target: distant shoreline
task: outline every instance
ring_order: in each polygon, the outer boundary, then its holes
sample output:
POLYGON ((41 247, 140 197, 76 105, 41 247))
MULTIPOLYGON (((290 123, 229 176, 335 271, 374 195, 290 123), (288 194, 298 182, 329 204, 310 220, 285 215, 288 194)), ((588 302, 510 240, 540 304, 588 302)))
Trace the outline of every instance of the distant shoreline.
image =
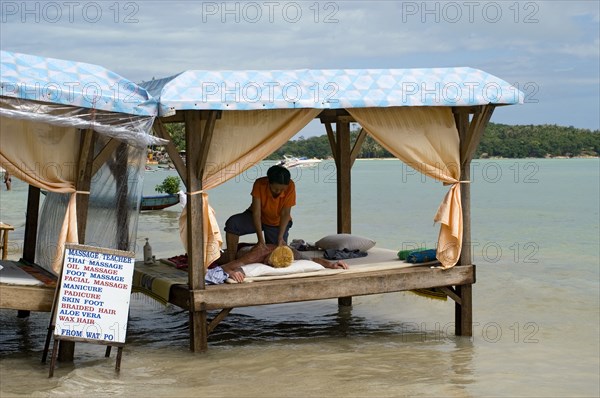
MULTIPOLYGON (((542 157, 530 157, 518 158, 496 157, 473 158, 473 160, 499 160, 522 159, 596 159, 600 158, 600 156, 582 155, 584 156, 574 156, 570 157, 566 156, 542 157)), ((365 160, 400 160, 397 158, 392 158, 357 158, 356 161, 365 160)))

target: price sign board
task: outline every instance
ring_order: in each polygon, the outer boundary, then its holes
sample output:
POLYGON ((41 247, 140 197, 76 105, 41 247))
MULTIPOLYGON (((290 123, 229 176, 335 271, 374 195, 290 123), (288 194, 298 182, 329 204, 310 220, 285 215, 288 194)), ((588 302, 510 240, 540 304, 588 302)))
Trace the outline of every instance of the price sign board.
POLYGON ((96 342, 102 344, 125 343, 132 279, 134 270, 135 254, 131 252, 74 244, 66 244, 58 298, 55 304, 55 321, 54 336, 58 339, 96 342))

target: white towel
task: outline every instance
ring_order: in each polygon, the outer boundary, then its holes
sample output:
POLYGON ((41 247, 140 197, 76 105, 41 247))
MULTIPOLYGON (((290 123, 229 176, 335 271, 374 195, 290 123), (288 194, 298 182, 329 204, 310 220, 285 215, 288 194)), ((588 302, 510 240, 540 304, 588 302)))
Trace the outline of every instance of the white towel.
POLYGON ((294 260, 290 266, 283 268, 274 268, 261 263, 255 263, 242 266, 246 277, 271 276, 285 275, 323 270, 325 269, 322 265, 310 260, 294 260))

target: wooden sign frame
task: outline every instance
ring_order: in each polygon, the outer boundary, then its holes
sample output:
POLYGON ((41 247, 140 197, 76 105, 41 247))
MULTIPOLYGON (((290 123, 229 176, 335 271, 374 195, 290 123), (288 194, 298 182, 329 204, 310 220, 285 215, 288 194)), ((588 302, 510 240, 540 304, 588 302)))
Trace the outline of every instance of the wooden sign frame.
POLYGON ((135 259, 135 252, 66 243, 64 253, 63 264, 54 300, 51 320, 42 362, 45 361, 49 345, 50 335, 54 335, 49 376, 52 378, 56 362, 58 341, 82 342, 106 345, 106 358, 110 355, 111 346, 118 347, 117 360, 115 370, 119 371, 123 348, 125 343, 135 259))

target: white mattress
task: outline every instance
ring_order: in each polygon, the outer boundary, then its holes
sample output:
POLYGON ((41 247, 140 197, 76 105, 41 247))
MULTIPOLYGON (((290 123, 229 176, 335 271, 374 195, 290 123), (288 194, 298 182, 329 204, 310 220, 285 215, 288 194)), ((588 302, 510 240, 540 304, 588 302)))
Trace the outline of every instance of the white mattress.
MULTIPOLYGON (((368 256, 357 258, 344 260, 348 265, 349 269, 324 269, 317 271, 310 271, 306 272, 277 275, 270 275, 246 277, 244 282, 305 277, 322 276, 343 273, 353 273, 394 269, 422 266, 430 266, 438 262, 432 262, 416 264, 406 262, 398 259, 397 251, 379 248, 373 248, 368 251, 368 256)), ((305 251, 301 252, 306 258, 323 257, 323 251, 305 251)), ((236 282, 228 278, 227 283, 234 283, 236 282)))
POLYGON ((11 261, 5 260, 0 260, 0 283, 7 284, 18 285, 40 286, 44 285, 43 283, 20 268, 11 261))

